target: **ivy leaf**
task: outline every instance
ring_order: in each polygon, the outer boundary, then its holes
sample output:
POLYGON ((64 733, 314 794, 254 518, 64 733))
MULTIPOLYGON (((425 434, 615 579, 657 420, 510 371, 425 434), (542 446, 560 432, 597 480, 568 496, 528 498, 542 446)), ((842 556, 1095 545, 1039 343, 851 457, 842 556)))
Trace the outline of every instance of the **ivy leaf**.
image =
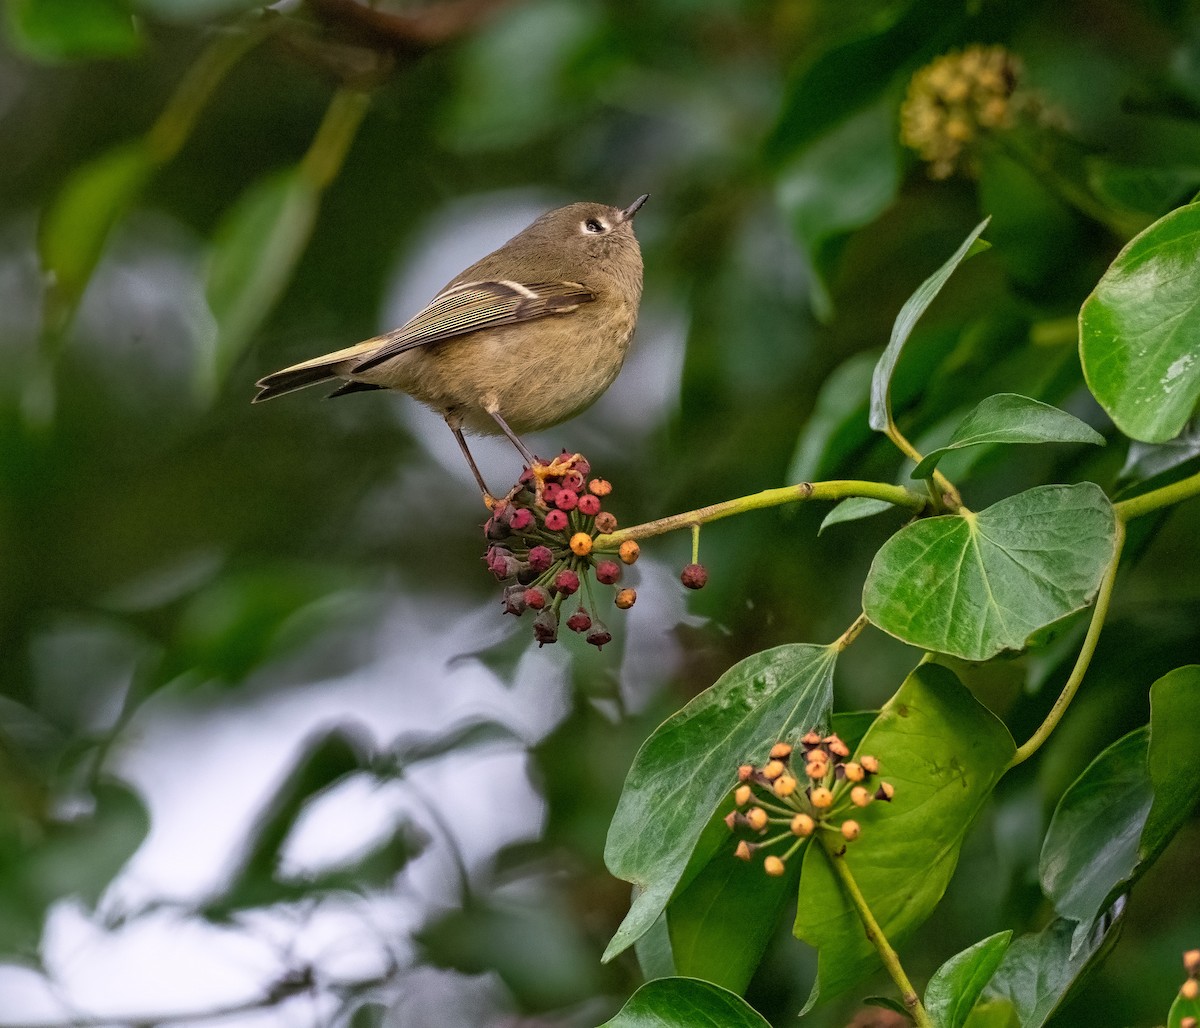
MULTIPOLYGON (((1006 727, 971 694, 948 668, 928 662, 917 667, 883 709, 857 749, 880 759, 880 777, 896 787, 892 803, 874 802, 857 814, 863 837, 847 848, 843 859, 886 936, 895 946, 918 927, 937 905, 954 871, 963 837, 1016 751, 1006 727)), ((808 1004, 849 987, 880 966, 878 957, 823 848, 810 845, 804 859, 794 933, 819 949, 818 975, 808 1004)))
POLYGON ((1056 808, 1043 845, 1040 862, 1041 886, 1060 916, 1074 920, 1086 930, 1119 891, 1124 891, 1144 872, 1188 818, 1200 794, 1200 664, 1178 668, 1156 681, 1150 691, 1151 725, 1133 731, 1104 750, 1066 791, 1056 808))
POLYGON ((985 660, 1004 650, 1021 650, 1031 635, 1091 603, 1113 558, 1116 522, 1112 506, 1100 488, 1092 483, 1040 486, 1002 500, 977 514, 964 512, 914 521, 892 536, 876 554, 864 585, 863 609, 874 624, 911 645, 972 660, 985 660))
POLYGON ((1200 333, 1200 204, 1191 204, 1171 212, 1138 235, 1120 252, 1080 311, 1080 354, 1085 378, 1093 395, 1124 434, 1145 442, 1164 442, 1179 434, 1200 400, 1200 353, 1195 342, 1200 333))
POLYGON ((911 473, 913 479, 929 478, 942 457, 949 452, 975 446, 994 444, 1028 444, 1054 442, 1105 444, 1104 438, 1084 422, 1057 408, 1019 394, 1003 393, 987 397, 968 413, 956 428, 947 444, 927 454, 911 473))
POLYGON ((640 987, 613 1018, 599 1028, 770 1028, 769 1023, 738 995, 706 981, 685 977, 658 978, 640 987))
POLYGON ((984 992, 988 997, 1007 1002, 1016 1011, 1017 1023, 1023 1028, 1042 1028, 1069 994, 1114 947, 1119 937, 1125 901, 1120 901, 1088 931, 1081 946, 1073 942, 1076 926, 1073 921, 1058 918, 1039 933, 1019 937, 1012 944, 984 992))
POLYGON ((918 320, 936 297, 955 270, 965 259, 986 249, 988 245, 978 239, 987 226, 989 219, 983 219, 942 267, 922 283, 903 306, 894 323, 889 342, 875 368, 872 379, 869 421, 871 428, 880 432, 886 431, 892 423, 890 400, 891 381, 901 353, 918 320))
POLYGON ((746 760, 761 763, 771 744, 792 732, 829 724, 832 699, 832 674, 838 651, 829 646, 790 644, 751 655, 731 668, 717 682, 661 725, 640 748, 629 771, 608 835, 604 858, 611 873, 639 887, 629 912, 603 954, 606 962, 624 950, 652 926, 679 885, 702 831, 734 782, 736 768, 746 760))
POLYGON ((1012 932, 1006 931, 991 936, 971 946, 947 960, 930 979, 927 985, 924 1001, 925 1010, 938 1028, 961 1028, 965 1023, 983 989, 1000 964, 1011 940, 1012 932))
POLYGON ((818 530, 818 536, 833 525, 864 519, 894 508, 894 505, 886 501, 865 497, 849 497, 835 505, 824 518, 818 530))
POLYGON ((1140 838, 1152 800, 1147 764, 1149 729, 1145 727, 1130 733, 1103 750, 1063 795, 1053 815, 1042 848, 1039 869, 1042 888, 1062 917, 1090 926, 1116 886, 1129 880, 1137 864, 1140 838))
POLYGON ((208 272, 207 299, 217 323, 218 335, 210 364, 202 370, 201 384, 209 390, 215 387, 280 298, 309 239, 318 209, 321 190, 299 166, 271 175, 257 182, 241 197, 217 231, 208 272))

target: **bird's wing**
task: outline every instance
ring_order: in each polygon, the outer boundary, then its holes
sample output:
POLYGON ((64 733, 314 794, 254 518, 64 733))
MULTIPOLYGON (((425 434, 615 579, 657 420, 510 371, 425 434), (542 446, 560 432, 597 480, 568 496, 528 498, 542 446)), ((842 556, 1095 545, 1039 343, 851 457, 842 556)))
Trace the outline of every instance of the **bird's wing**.
POLYGON ((555 282, 523 283, 506 280, 491 280, 462 283, 445 290, 404 326, 377 338, 378 347, 351 368, 355 374, 369 370, 406 351, 428 344, 491 328, 518 323, 552 315, 567 314, 596 299, 595 294, 580 283, 559 281, 555 282))

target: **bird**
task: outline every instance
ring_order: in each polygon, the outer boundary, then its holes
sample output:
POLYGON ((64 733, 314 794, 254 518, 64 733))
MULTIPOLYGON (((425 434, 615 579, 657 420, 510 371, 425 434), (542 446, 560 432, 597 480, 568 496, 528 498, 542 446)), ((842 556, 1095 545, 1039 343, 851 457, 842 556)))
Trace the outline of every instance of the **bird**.
POLYGON ((469 450, 464 433, 507 436, 532 470, 538 462, 519 435, 559 425, 591 406, 615 380, 628 352, 636 325, 643 286, 643 262, 632 221, 650 195, 645 193, 624 208, 583 201, 548 211, 507 242, 461 272, 403 326, 364 341, 282 369, 259 379, 255 404, 323 381, 342 380, 330 397, 383 388, 406 393, 442 416, 452 431, 489 508, 496 504, 469 450))

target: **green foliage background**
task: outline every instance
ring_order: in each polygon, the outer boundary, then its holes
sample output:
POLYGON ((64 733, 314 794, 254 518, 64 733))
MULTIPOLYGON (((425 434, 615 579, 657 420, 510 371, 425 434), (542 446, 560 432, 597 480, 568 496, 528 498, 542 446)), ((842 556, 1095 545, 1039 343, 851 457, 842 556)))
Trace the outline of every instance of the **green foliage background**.
MULTIPOLYGON (((711 582, 681 609, 665 574, 689 559, 683 536, 648 541, 643 602, 610 620, 618 643, 603 652, 531 652, 525 626, 501 622, 495 584, 481 571, 478 498, 427 454, 386 396, 322 403, 307 395, 251 409, 252 382, 264 372, 379 332, 396 306, 396 268, 416 269, 442 214, 466 236, 515 205, 653 197, 637 221, 647 269, 640 347, 659 348, 682 369, 647 417, 629 368, 605 405, 540 441, 584 449, 610 480, 623 525, 789 482, 835 478, 907 479, 909 465, 868 424, 870 372, 903 302, 987 214, 992 249, 964 265, 918 325, 892 382, 893 409, 923 453, 947 444, 962 415, 992 393, 1018 393, 1070 410, 1103 432, 1110 444, 948 451, 939 468, 972 477, 972 510, 1043 482, 1098 482, 1111 495, 1197 470, 1200 444, 1189 405, 1148 444, 1119 436, 1084 389, 1074 316, 1126 241, 1200 188, 1200 13, 1189 3, 718 3, 545 0, 463 6, 465 20, 442 41, 385 46, 315 2, 259 23, 251 4, 89 0, 67 15, 53 2, 10 0, 0 71, 0 596, 0 949, 9 962, 46 971, 45 916, 75 898, 109 929, 151 910, 117 911, 105 892, 154 827, 142 796, 116 770, 161 709, 250 718, 253 706, 350 673, 378 657, 398 602, 418 679, 397 676, 397 693, 438 699, 464 663, 568 697, 548 736, 513 735, 480 713, 384 737, 349 716, 298 745, 249 835, 229 852, 221 886, 178 913, 250 931, 243 915, 277 903, 308 910, 333 894, 385 903, 451 810, 414 810, 347 866, 286 880, 278 865, 299 818, 336 784, 361 774, 383 789, 432 761, 465 768, 499 738, 523 752, 546 814, 536 838, 474 867, 457 908, 429 910, 392 968, 342 979, 318 957, 284 991, 315 991, 354 1024, 405 1023, 401 1003, 427 967, 452 968, 492 984, 467 1024, 524 1012, 552 1024, 595 1024, 613 1015, 644 977, 633 953, 599 964, 630 900, 603 864, 604 837, 635 750, 655 726, 745 656, 783 644, 832 641, 858 614, 870 558, 901 522, 895 513, 817 533, 826 508, 777 508, 705 528, 701 551, 711 582), (911 74, 936 56, 971 43, 1002 43, 1022 60, 1022 82, 1054 116, 1017 149, 981 146, 973 172, 937 182, 899 141, 899 107, 911 74), (645 660, 661 632, 673 638, 675 660, 645 660)), ((1058 799, 1100 750, 1148 722, 1150 683, 1200 653, 1200 578, 1193 507, 1132 526, 1128 568, 1083 691, 1044 754, 1004 780, 968 836, 946 899, 902 952, 911 975, 924 981, 952 954, 996 932, 1040 930, 1052 915, 1038 885, 1040 843, 1058 799)), ((1200 940, 1199 828, 1190 818, 1134 892, 1110 968, 1052 1020, 1057 1025, 1160 1024, 1179 984, 1178 952, 1200 940)), ((1034 652, 957 672, 1021 741, 1037 727, 1070 668, 1083 627, 1077 617, 1034 652)), ((746 997, 773 1024, 791 1023, 816 973, 815 953, 790 937, 791 916, 761 934, 767 950, 746 997)), ((838 711, 881 707, 912 670, 913 652, 873 630, 840 659, 833 686, 838 711)), ((816 1009, 809 1021, 839 1026, 855 1015, 854 995, 816 1009)), ((497 482, 518 470, 510 454, 487 468, 497 482)), ((487 247, 451 239, 463 265, 487 247)), ((131 996, 114 977, 110 1008, 131 996)))

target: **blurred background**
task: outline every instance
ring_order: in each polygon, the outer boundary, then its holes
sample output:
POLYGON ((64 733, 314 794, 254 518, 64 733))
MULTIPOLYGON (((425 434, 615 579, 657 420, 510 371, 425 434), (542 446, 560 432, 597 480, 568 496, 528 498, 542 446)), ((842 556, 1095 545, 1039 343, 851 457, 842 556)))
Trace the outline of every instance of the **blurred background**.
MULTIPOLYGON (((635 351, 611 391, 583 417, 530 440, 535 451, 581 450, 616 488, 609 505, 626 525, 792 481, 840 477, 898 479, 907 469, 865 425, 869 374, 900 304, 986 214, 993 251, 964 267, 920 325, 893 389, 910 439, 933 445, 983 395, 1012 390, 1067 407, 1113 438, 1103 453, 1041 447, 972 471, 971 507, 1041 481, 1096 480, 1111 491, 1200 464, 1200 431, 1160 448, 1122 444, 1081 386, 1073 316, 1129 236, 1200 189, 1200 9, 1182 0, 1033 3, 498 0, 360 5, 353 0, 255 5, 234 0, 8 0, 0 59, 0 1026, 82 1024, 592 1026, 611 1016, 642 979, 633 954, 599 964, 630 893, 603 868, 604 835, 633 753, 652 728, 746 654, 787 641, 831 641, 855 618, 870 555, 900 522, 893 514, 816 534, 825 509, 774 509, 708 527, 701 545, 711 584, 685 597, 677 572, 691 557, 687 533, 649 541, 636 568, 637 607, 605 616, 616 639, 600 653, 573 637, 539 650, 482 565, 484 508, 442 420, 406 398, 373 393, 325 403, 317 390, 251 408, 260 375, 402 324, 452 276, 550 207, 585 198, 623 206, 650 192, 637 222, 647 273, 635 351)), ((946 902, 904 953, 916 978, 989 932, 1044 924, 1036 857, 1052 804, 1099 747, 1146 720, 1149 683, 1199 652, 1200 581, 1192 527, 1178 514, 1137 547, 1084 690, 1046 754, 1007 779, 971 836, 946 902)), ((1179 982, 1178 954, 1200 931, 1193 821, 1136 889, 1112 969, 1054 1024, 1158 1024, 1179 982)), ((1036 725, 1074 657, 1070 630, 1062 646, 963 675, 1021 739, 1036 725)), ((876 708, 893 692, 918 655, 870 631, 839 662, 838 709, 876 708)), ((791 1024, 809 991, 816 956, 790 937, 786 923, 747 997, 775 1024, 791 1024)), ((508 443, 481 441, 473 448, 492 487, 516 480, 520 461, 508 443)), ((815 1025, 846 1025, 858 1008, 847 996, 809 1015, 815 1025)))

